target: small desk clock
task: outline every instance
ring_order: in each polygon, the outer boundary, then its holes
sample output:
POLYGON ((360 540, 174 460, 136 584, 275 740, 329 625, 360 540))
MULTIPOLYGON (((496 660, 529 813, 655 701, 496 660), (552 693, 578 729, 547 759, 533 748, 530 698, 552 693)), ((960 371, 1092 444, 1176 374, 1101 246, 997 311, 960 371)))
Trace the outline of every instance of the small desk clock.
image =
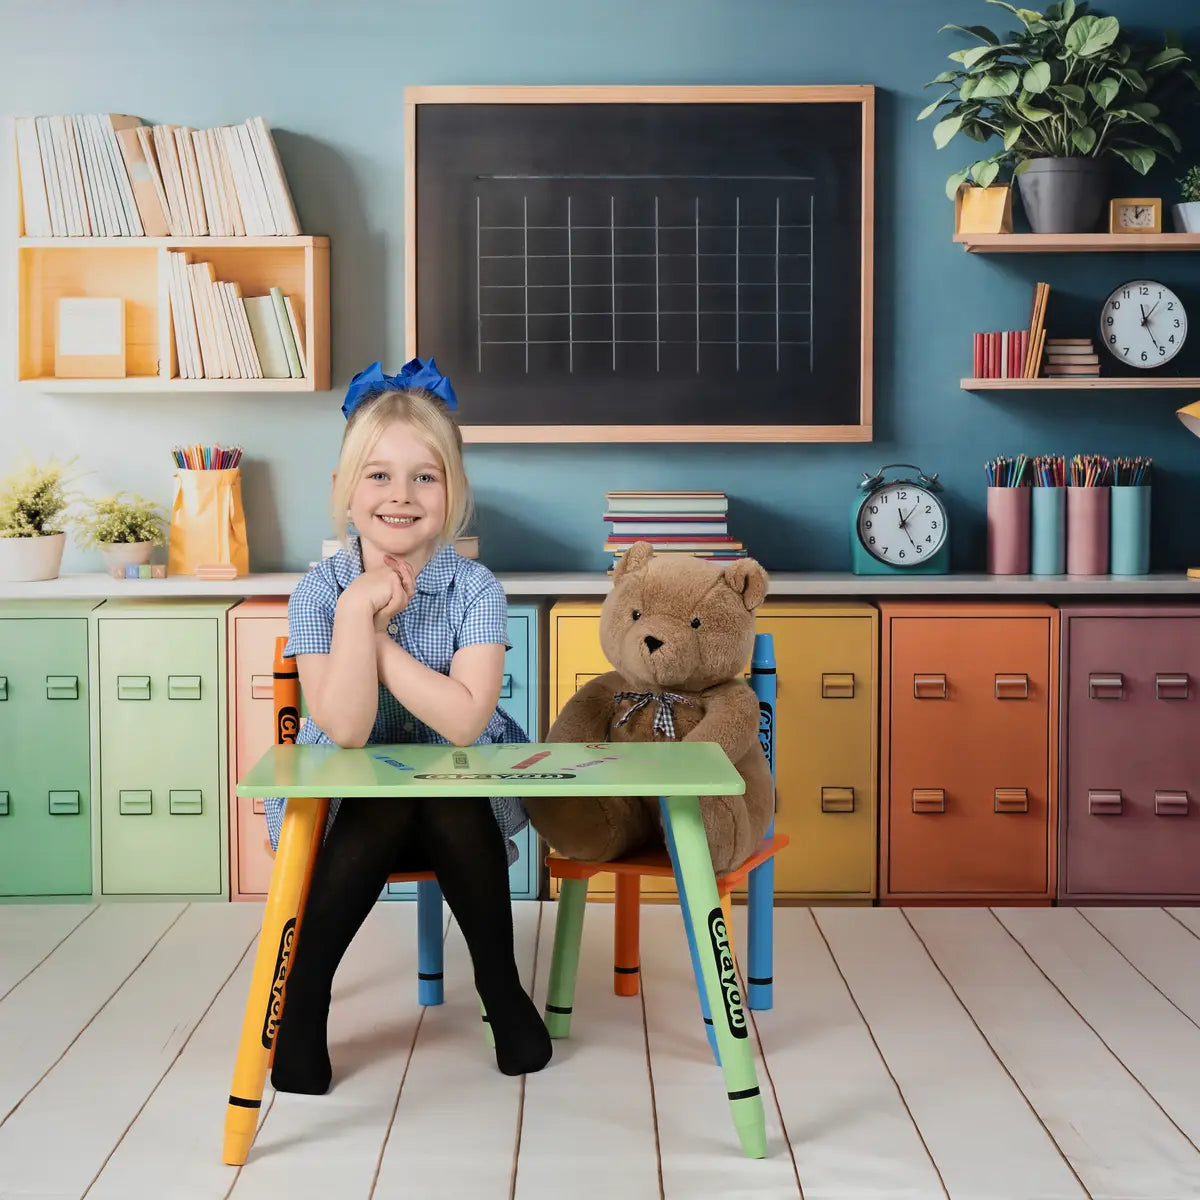
POLYGON ((855 574, 943 574, 949 572, 948 518, 945 506, 938 494, 943 490, 935 475, 926 475, 920 468, 908 463, 887 464, 873 475, 865 473, 851 509, 851 567, 855 574), (917 473, 915 478, 885 479, 885 472, 894 467, 906 467, 917 473))

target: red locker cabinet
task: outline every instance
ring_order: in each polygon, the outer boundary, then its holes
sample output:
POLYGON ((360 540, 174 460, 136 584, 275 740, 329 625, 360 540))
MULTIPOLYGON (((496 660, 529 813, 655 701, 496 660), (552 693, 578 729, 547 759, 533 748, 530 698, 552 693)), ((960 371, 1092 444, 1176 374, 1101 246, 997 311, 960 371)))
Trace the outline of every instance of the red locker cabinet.
POLYGON ((1047 903, 1055 896, 1055 852, 1058 631, 1058 611, 1042 603, 882 602, 880 902, 888 903, 1047 903))
POLYGON ((1064 798, 1060 832, 1060 901, 1070 903, 1196 901, 1200 892, 1200 606, 1140 605, 1062 607, 1061 793, 1064 798))

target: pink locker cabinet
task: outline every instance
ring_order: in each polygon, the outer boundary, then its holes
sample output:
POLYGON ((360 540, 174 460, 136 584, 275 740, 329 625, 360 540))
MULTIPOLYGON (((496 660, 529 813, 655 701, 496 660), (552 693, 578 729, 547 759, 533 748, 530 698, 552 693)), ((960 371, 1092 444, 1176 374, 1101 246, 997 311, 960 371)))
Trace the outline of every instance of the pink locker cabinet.
POLYGON ((276 742, 274 729, 273 668, 276 637, 287 635, 287 601, 284 597, 247 599, 230 612, 231 633, 228 639, 229 668, 228 672, 229 710, 231 716, 229 766, 230 891, 232 899, 263 900, 268 889, 273 864, 262 800, 235 796, 236 781, 276 742))
POLYGON ((1059 901, 1068 903, 1197 901, 1200 897, 1200 605, 1143 605, 1072 605, 1061 608, 1062 695, 1060 745, 1059 901))

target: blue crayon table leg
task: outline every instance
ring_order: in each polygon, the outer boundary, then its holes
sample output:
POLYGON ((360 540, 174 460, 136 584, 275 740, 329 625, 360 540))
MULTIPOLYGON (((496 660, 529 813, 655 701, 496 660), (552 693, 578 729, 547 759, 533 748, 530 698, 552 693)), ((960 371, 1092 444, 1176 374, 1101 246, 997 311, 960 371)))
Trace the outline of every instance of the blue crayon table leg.
POLYGON ((665 797, 660 800, 677 878, 684 884, 679 900, 687 905, 708 1000, 733 1119, 745 1155, 759 1159, 766 1154, 765 1117, 755 1069, 747 1015, 743 1009, 733 957, 729 944, 697 797, 665 797))
MULTIPOLYGON (((746 964, 747 999, 749 1008, 756 1010, 769 1010, 773 1003, 773 909, 775 860, 772 856, 752 870, 748 878, 748 942, 746 964)), ((773 820, 766 836, 771 837, 775 831, 773 820)))
POLYGON ((424 1006, 434 1006, 444 1003, 444 943, 442 894, 437 882, 429 880, 418 880, 417 885, 418 964, 418 1002, 424 1006))

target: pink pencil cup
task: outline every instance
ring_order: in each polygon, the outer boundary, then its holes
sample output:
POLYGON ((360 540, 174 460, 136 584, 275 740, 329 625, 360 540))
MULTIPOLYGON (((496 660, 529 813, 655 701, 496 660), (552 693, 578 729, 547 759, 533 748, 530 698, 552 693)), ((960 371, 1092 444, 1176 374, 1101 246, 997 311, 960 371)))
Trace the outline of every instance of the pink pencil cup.
POLYGON ((1110 489, 1106 486, 1088 487, 1070 485, 1067 489, 1067 573, 1071 575, 1103 575, 1109 572, 1110 489))
POLYGON ((1023 486, 990 486, 987 490, 988 570, 990 574, 1028 574, 1030 569, 1030 498, 1031 488, 1023 486))

